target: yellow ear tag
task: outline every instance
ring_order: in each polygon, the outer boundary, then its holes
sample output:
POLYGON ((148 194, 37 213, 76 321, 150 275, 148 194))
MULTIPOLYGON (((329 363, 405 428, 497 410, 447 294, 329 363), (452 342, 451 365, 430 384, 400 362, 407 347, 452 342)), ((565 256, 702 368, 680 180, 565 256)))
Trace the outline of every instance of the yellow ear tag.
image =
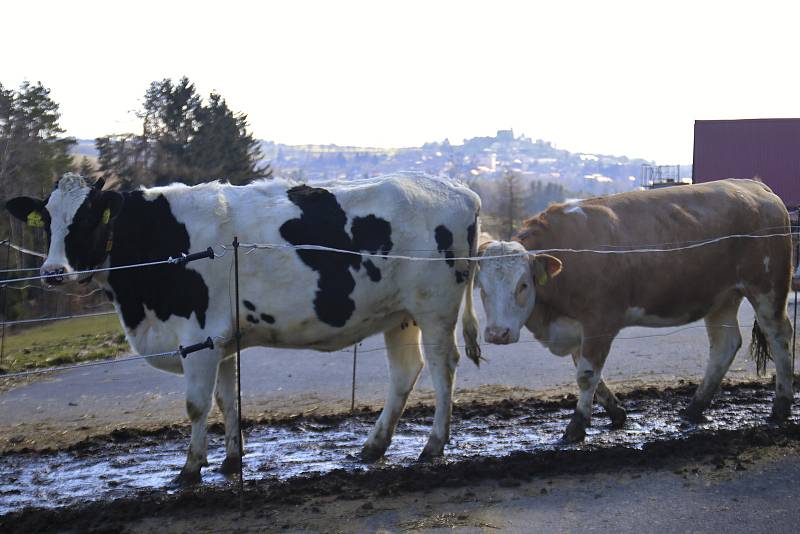
POLYGON ((112 239, 108 239, 106 245, 105 251, 108 252, 109 252, 112 250, 113 246, 113 241, 112 239))
POLYGON ((548 275, 545 271, 538 276, 537 280, 537 284, 541 286, 545 285, 547 283, 548 279, 548 275))
POLYGON ((102 223, 104 224, 108 224, 110 220, 110 208, 106 208, 103 213, 102 216, 102 223))
POLYGON ((36 228, 40 228, 44 227, 44 222, 40 213, 36 211, 33 211, 28 214, 27 218, 27 222, 28 226, 36 228))

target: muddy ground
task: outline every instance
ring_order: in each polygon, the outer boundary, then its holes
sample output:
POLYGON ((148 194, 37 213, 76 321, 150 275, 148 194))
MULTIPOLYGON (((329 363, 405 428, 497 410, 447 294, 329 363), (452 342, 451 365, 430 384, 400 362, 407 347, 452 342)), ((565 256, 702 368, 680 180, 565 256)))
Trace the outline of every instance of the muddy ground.
MULTIPOLYGON (((54 509, 28 508, 11 512, 0 518, 0 530, 7 532, 69 531, 78 532, 206 532, 317 531, 321 532, 436 531, 441 529, 465 531, 529 531, 560 532, 614 530, 622 532, 661 531, 795 531, 800 517, 797 477, 800 473, 800 428, 797 417, 783 427, 764 424, 772 398, 772 385, 763 381, 725 386, 703 426, 684 423, 676 413, 688 401, 694 385, 638 388, 621 395, 630 416, 625 430, 611 432, 601 411, 596 413, 594 426, 584 446, 565 446, 557 441, 575 401, 571 395, 508 398, 498 402, 460 402, 454 414, 454 437, 447 460, 432 464, 417 464, 413 457, 422 448, 432 412, 424 403, 410 409, 385 462, 366 467, 353 456, 376 414, 368 409, 354 415, 313 415, 249 422, 246 430, 249 454, 244 495, 210 468, 204 471, 205 484, 192 490, 178 490, 167 483, 179 468, 187 437, 184 428, 118 431, 72 444, 67 450, 7 453, 0 458, 0 474, 22 477, 31 462, 52 463, 35 471, 42 489, 38 496, 53 505, 60 497, 47 494, 48 475, 68 473, 71 462, 93 462, 104 456, 117 460, 106 468, 141 477, 143 463, 123 461, 143 450, 153 457, 166 449, 177 453, 177 463, 161 465, 156 486, 133 490, 117 475, 89 483, 96 495, 83 496, 54 509), (265 456, 259 453, 272 441, 278 440, 277 455, 265 456), (292 448, 298 436, 308 440, 292 448), (107 498, 101 495, 106 491, 118 492, 107 498)), ((0 503, 15 499, 6 484, 0 503)))
MULTIPOLYGON (((464 361, 459 367, 453 433, 445 462, 416 464, 430 427, 433 397, 427 372, 423 374, 384 461, 366 467, 356 456, 383 402, 387 386, 385 357, 381 337, 366 339, 359 350, 356 414, 349 414, 352 354, 252 349, 243 354, 243 399, 246 421, 245 494, 216 471, 222 455, 219 415, 212 411, 209 459, 202 486, 186 490, 169 484, 182 465, 188 441, 182 378, 157 371, 140 361, 59 373, 15 383, 0 381, 0 532, 432 532, 455 530, 462 532, 582 532, 596 530, 626 532, 796 532, 800 523, 800 428, 797 416, 781 428, 765 424, 773 394, 769 380, 757 380, 744 350, 739 353, 704 425, 688 425, 676 414, 687 402, 704 369, 708 351, 704 325, 699 323, 673 329, 627 329, 616 341, 603 375, 623 400, 630 417, 624 430, 611 430, 599 408, 584 446, 563 446, 559 440, 575 402, 574 368, 569 360, 556 358, 525 335, 517 345, 485 347, 488 360, 479 369, 464 361)), ((753 311, 744 304, 739 315, 746 347, 753 311)))

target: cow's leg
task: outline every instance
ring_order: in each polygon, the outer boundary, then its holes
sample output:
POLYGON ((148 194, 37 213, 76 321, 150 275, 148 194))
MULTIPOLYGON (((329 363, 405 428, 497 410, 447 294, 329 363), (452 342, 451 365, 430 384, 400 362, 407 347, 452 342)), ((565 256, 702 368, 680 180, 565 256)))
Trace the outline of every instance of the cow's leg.
POLYGON ((602 379, 602 369, 609 351, 613 336, 608 334, 591 335, 591 332, 586 332, 582 344, 581 353, 576 365, 577 369, 576 377, 580 392, 575 411, 563 437, 564 441, 571 443, 582 441, 585 437, 585 430, 590 425, 593 401, 598 385, 602 379))
POLYGON ((793 399, 793 390, 792 361, 790 347, 793 332, 791 323, 786 310, 786 296, 784 291, 783 298, 779 298, 764 296, 754 298, 750 301, 754 307, 759 326, 767 340, 776 371, 776 392, 770 419, 778 423, 784 421, 790 416, 793 399))
POLYGON ((433 322, 421 325, 425 359, 429 368, 435 391, 436 401, 433 426, 428 440, 420 456, 420 460, 424 461, 442 456, 445 445, 449 440, 454 384, 456 370, 460 356, 455 344, 455 321, 449 324, 445 321, 433 322))
POLYGON ((737 316, 740 300, 735 298, 735 302, 711 313, 705 318, 705 322, 710 344, 710 355, 704 378, 696 391, 690 404, 684 411, 685 418, 697 422, 703 420, 702 412, 709 406, 712 398, 718 389, 722 379, 728 370, 742 342, 737 316))
POLYGON ((226 456, 221 467, 221 473, 228 475, 238 472, 240 456, 243 452, 243 438, 239 424, 236 401, 236 361, 234 357, 229 357, 220 361, 215 392, 215 399, 218 407, 223 416, 225 429, 225 438, 226 456))
POLYGON ((208 465, 207 456, 207 417, 211 406, 212 398, 219 362, 219 354, 217 350, 201 350, 186 357, 183 361, 184 374, 186 381, 186 405, 187 413, 191 422, 191 440, 186 462, 177 479, 179 483, 187 484, 198 483, 201 479, 200 468, 208 465))
MULTIPOLYGON (((612 428, 622 428, 627 418, 626 411, 621 407, 620 402, 601 377, 596 389, 595 396, 610 418, 612 428)), ((580 350, 572 353, 573 361, 577 369, 580 354, 580 350)))
POLYGON ((384 334, 388 355, 388 362, 390 382, 390 389, 383 410, 362 449, 361 456, 364 461, 373 461, 382 457, 390 442, 398 421, 406 404, 407 399, 416 382, 423 365, 423 360, 419 344, 420 329, 409 320, 401 326, 391 329, 384 334))

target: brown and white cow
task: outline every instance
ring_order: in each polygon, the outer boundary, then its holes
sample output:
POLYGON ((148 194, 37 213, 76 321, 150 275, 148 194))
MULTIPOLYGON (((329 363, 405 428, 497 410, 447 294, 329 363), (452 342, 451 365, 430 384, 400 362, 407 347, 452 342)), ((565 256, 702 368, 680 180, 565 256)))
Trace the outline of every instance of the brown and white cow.
MULTIPOLYGON (((780 422, 789 416, 793 397, 789 344, 793 332, 786 310, 791 277, 791 243, 788 235, 760 238, 731 238, 679 251, 614 254, 558 252, 483 260, 477 276, 487 317, 485 341, 501 344, 516 342, 523 324, 556 355, 573 355, 580 394, 576 410, 563 438, 570 442, 584 439, 595 393, 617 427, 623 425, 627 415, 602 380, 602 369, 616 334, 627 326, 665 327, 683 325, 704 317, 710 342, 710 358, 704 378, 685 413, 692 420, 700 419, 742 343, 736 315, 743 297, 754 307, 757 320, 753 338, 763 354, 771 352, 778 373, 772 418, 780 422)), ((780 199, 764 184, 751 180, 726 180, 709 183, 627 193, 555 205, 529 220, 514 242, 491 241, 480 246, 485 257, 549 249, 596 249, 674 248, 724 236, 750 234, 789 234, 789 216, 780 199)))

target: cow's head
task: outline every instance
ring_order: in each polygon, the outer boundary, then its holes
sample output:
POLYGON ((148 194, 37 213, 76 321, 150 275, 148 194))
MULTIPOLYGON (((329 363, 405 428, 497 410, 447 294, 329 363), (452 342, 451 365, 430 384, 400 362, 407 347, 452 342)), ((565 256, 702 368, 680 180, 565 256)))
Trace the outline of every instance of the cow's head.
POLYGON ((562 262, 555 257, 545 254, 529 255, 524 247, 517 242, 491 241, 482 244, 479 249, 479 255, 490 258, 494 256, 508 256, 503 258, 480 260, 477 279, 487 320, 484 337, 487 342, 497 344, 505 344, 518 342, 521 329, 526 323, 534 308, 537 286, 542 286, 561 272, 562 262))
POLYGON ((15 217, 25 222, 30 226, 44 228, 48 237, 48 255, 40 270, 42 275, 62 275, 45 279, 47 283, 53 285, 60 284, 65 278, 75 281, 89 280, 89 275, 71 275, 76 271, 92 269, 102 264, 106 258, 112 223, 120 211, 123 200, 121 194, 110 191, 102 191, 104 182, 101 178, 91 187, 82 176, 67 172, 58 182, 49 197, 44 200, 27 197, 13 198, 6 203, 6 209, 15 217))

